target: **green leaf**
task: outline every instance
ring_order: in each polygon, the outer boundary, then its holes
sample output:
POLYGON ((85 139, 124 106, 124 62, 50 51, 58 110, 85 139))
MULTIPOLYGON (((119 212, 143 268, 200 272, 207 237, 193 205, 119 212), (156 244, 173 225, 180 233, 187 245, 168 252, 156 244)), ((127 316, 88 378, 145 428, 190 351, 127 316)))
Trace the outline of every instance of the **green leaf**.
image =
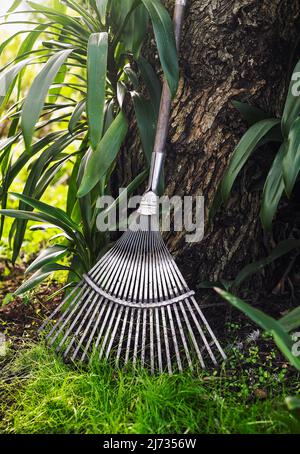
MULTIPOLYGON (((144 5, 140 4, 133 9, 130 14, 128 19, 126 17, 126 25, 124 29, 122 34, 121 39, 125 46, 125 49, 131 52, 137 58, 139 57, 142 46, 146 35, 148 30, 149 20, 149 16, 147 10, 144 5)), ((136 2, 132 0, 132 6, 134 6, 136 2)))
POLYGON ((106 25, 106 17, 108 2, 110 0, 95 0, 95 3, 101 20, 102 24, 106 25))
POLYGON ((35 126, 41 114, 48 91, 52 83, 58 72, 72 51, 73 50, 69 50, 64 50, 52 56, 35 79, 31 86, 23 106, 21 118, 21 125, 23 132, 24 139, 27 150, 30 149, 35 126))
POLYGON ((223 203, 227 203, 232 187, 240 171, 256 148, 260 145, 265 136, 277 125, 279 124, 279 120, 275 119, 267 119, 259 122, 250 127, 244 135, 235 149, 220 186, 220 192, 223 203))
POLYGON ((54 272, 57 271, 69 271, 70 269, 71 268, 65 266, 53 263, 51 263, 46 265, 39 270, 25 282, 20 286, 14 294, 16 296, 18 296, 24 293, 33 289, 48 277, 54 272))
POLYGON ((77 124, 86 108, 86 103, 85 99, 83 99, 77 104, 70 118, 68 128, 70 133, 73 134, 77 124))
POLYGON ((262 120, 269 118, 269 114, 254 106, 252 106, 246 103, 238 101, 231 101, 234 106, 241 114, 249 125, 250 126, 262 120))
POLYGON ((274 262, 274 261, 290 252, 290 251, 300 247, 300 240, 289 239, 281 242, 274 248, 270 255, 258 261, 252 263, 246 266, 239 272, 232 285, 235 287, 239 287, 245 279, 258 272, 262 270, 266 266, 274 262))
POLYGON ((282 163, 285 152, 286 143, 284 142, 280 148, 274 160, 265 182, 262 199, 262 203, 261 207, 260 216, 263 227, 265 230, 270 231, 272 227, 272 222, 277 210, 278 205, 284 191, 284 183, 282 171, 282 163))
POLYGON ((72 221, 72 220, 62 209, 54 207, 53 206, 27 196, 23 194, 19 194, 12 192, 10 194, 23 202, 31 207, 40 211, 40 213, 44 214, 60 221, 66 225, 72 230, 79 231, 77 224, 72 221))
POLYGON ((157 116, 159 111, 161 96, 161 85, 159 80, 156 74, 151 65, 144 57, 140 56, 137 62, 142 76, 146 86, 149 94, 149 98, 152 104, 157 116))
POLYGON ((16 64, 12 67, 7 69, 1 73, 0 74, 0 106, 5 105, 4 100, 8 101, 8 99, 7 95, 9 91, 11 86, 22 69, 27 65, 33 62, 33 58, 28 58, 26 59, 21 61, 16 64))
POLYGON ((23 0, 14 0, 12 5, 11 6, 8 10, 7 13, 11 13, 13 12, 19 7, 23 0))
POLYGON ((300 306, 299 306, 280 319, 279 321, 282 327, 288 332, 292 331, 300 327, 300 306))
POLYGON ((26 270, 26 274, 30 273, 37 270, 41 268, 45 265, 47 264, 56 262, 65 256, 68 252, 68 248, 65 246, 58 245, 54 245, 42 251, 39 255, 29 266, 26 270))
POLYGON ((300 78, 300 60, 296 65, 293 72, 286 100, 282 117, 282 132, 284 137, 287 138, 289 134, 291 127, 295 120, 298 116, 300 112, 300 86, 299 82, 300 78))
POLYGON ((131 93, 132 96, 135 112, 139 130, 144 152, 148 166, 150 165, 151 160, 151 156, 154 146, 155 136, 156 132, 157 118, 155 111, 154 111, 152 103, 143 96, 136 92, 131 93))
POLYGON ((292 193, 295 184, 300 170, 300 118, 298 117, 294 122, 291 127, 288 137, 287 144, 285 152, 282 163, 283 167, 283 175, 285 187, 288 196, 290 197, 292 193))
POLYGON ((88 70, 87 68, 88 76, 87 105, 87 110, 89 126, 90 142, 93 150, 96 150, 98 144, 102 136, 103 128, 106 82, 108 47, 108 33, 96 33, 91 35, 88 44, 88 70))
POLYGON ((294 397, 290 397, 290 396, 285 399, 285 401, 287 406, 290 411, 295 411, 300 410, 300 398, 294 397))
POLYGON ((159 0, 142 0, 142 1, 149 13, 152 23, 160 59, 164 73, 168 83, 172 97, 176 96, 179 78, 179 71, 178 60, 173 24, 171 19, 166 9, 159 0))
POLYGON ((300 370, 300 359, 295 357, 292 352, 293 340, 283 328, 280 323, 260 310, 255 308, 233 295, 225 291, 215 287, 215 291, 221 295, 227 301, 246 315, 254 322, 264 330, 272 335, 278 347, 290 362, 293 366, 300 370))
POLYGON ((82 197, 89 193, 105 175, 115 160, 127 133, 128 125, 126 118, 122 110, 115 119, 101 140, 95 152, 92 153, 86 166, 85 171, 77 196, 82 197))

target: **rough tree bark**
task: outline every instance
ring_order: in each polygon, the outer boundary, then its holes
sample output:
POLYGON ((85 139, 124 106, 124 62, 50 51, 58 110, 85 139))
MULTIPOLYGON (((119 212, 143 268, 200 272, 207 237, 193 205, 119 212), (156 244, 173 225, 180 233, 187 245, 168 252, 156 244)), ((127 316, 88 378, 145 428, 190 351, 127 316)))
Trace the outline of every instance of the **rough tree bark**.
MULTIPOLYGON (((166 163, 166 191, 168 195, 204 195, 206 208, 210 207, 219 181, 225 170, 235 145, 245 130, 245 124, 230 102, 234 99, 247 101, 264 109, 272 115, 280 115, 285 94, 289 73, 294 62, 293 54, 299 32, 300 0, 189 0, 181 49, 181 75, 179 91, 173 107, 166 163)), ((166 236, 169 246, 185 269, 189 282, 193 285, 200 281, 234 277, 239 269, 257 255, 262 235, 258 216, 260 193, 257 189, 265 177, 264 159, 253 160, 235 185, 235 192, 227 209, 220 212, 211 228, 206 224, 205 238, 201 243, 188 245, 184 239, 185 232, 166 236)), ((123 182, 138 171, 137 144, 131 142, 122 158, 121 173, 123 182)), ((167 0, 166 4, 171 10, 174 0, 167 0)))

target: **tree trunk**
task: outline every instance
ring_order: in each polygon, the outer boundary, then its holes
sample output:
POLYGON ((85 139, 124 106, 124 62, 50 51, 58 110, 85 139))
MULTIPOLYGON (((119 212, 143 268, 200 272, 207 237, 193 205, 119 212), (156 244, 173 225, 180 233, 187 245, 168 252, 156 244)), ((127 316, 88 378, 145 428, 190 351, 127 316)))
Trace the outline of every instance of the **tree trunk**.
MULTIPOLYGON (((236 144, 246 129, 246 125, 231 103, 233 99, 246 101, 263 109, 273 116, 280 116, 288 82, 295 57, 295 45, 299 32, 300 0, 188 0, 188 5, 181 49, 181 76, 179 90, 173 107, 166 161, 166 191, 167 195, 204 195, 207 213, 236 144)), ((255 156, 240 176, 234 187, 234 192, 228 207, 219 212, 212 227, 206 222, 205 237, 202 242, 189 244, 185 242, 185 231, 166 235, 169 247, 183 266, 189 282, 194 286, 201 281, 235 277, 237 271, 257 255, 264 255, 260 248, 262 236, 259 218, 260 192, 256 189, 261 187, 266 174, 268 162, 255 156)), ((138 172, 136 143, 126 148, 122 169, 123 179, 138 172)), ((175 1, 169 0, 165 4, 172 10, 175 1)), ((266 155, 270 159, 274 150, 270 149, 266 155)), ((133 124, 131 137, 135 130, 133 124)))

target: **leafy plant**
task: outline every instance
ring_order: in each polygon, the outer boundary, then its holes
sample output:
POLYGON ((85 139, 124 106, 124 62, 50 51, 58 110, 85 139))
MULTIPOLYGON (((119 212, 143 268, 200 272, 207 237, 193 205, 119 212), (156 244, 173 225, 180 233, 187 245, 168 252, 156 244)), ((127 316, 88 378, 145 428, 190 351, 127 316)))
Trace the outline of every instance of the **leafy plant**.
POLYGON ((269 118, 268 114, 252 106, 237 101, 233 103, 247 121, 250 127, 243 136, 235 149, 225 174, 218 188, 211 211, 212 217, 221 205, 228 202, 233 185, 239 173, 253 153, 264 144, 271 142, 278 142, 278 150, 266 179, 262 196, 260 216, 264 230, 271 230, 273 220, 280 201, 285 191, 289 198, 294 188, 300 169, 300 99, 299 84, 300 60, 295 67, 292 76, 281 119, 269 118))
MULTIPOLYGON (((109 240, 108 235, 97 231, 96 218, 100 210, 96 205, 97 197, 110 192, 109 181, 128 130, 128 122, 123 104, 126 96, 132 100, 145 156, 145 170, 149 168, 149 157, 154 139, 161 92, 161 87, 152 67, 142 54, 149 23, 152 24, 160 61, 172 95, 176 92, 178 81, 178 63, 173 28, 170 16, 160 0, 87 0, 83 1, 65 0, 60 2, 52 1, 52 7, 39 3, 27 1, 28 10, 21 12, 28 15, 28 20, 21 19, 25 29, 17 33, 26 35, 14 59, 0 69, 0 112, 6 111, 2 118, 10 124, 7 138, 0 143, 0 162, 2 178, 0 196, 2 206, 0 236, 3 230, 4 216, 15 217, 10 233, 13 244, 13 262, 18 257, 26 231, 28 221, 33 220, 57 226, 62 232, 31 266, 28 271, 35 271, 34 276, 20 288, 20 292, 31 289, 51 273, 63 267, 73 273, 70 279, 91 267, 109 240), (58 173, 71 169, 66 207, 65 212, 39 201, 58 173), (14 181, 25 167, 29 173, 22 194, 14 194, 19 200, 18 210, 8 210, 8 191, 14 181), (39 70, 28 91, 23 84, 24 72, 34 65, 39 70), (73 257, 69 268, 57 263, 66 255, 73 257), (28 24, 35 27, 30 31, 28 24)), ((147 171, 143 171, 129 186, 131 193, 146 179, 147 171)), ((15 10, 21 2, 15 1, 8 13, 9 23, 14 23, 19 12, 15 10)), ((15 37, 13 34, 0 45, 0 55, 15 37)))
POLYGON ((300 314, 299 307, 295 309, 278 321, 267 315, 262 311, 253 307, 247 303, 230 293, 220 288, 215 288, 216 292, 220 294, 227 301, 246 315, 254 322, 264 330, 273 336, 275 343, 284 355, 296 369, 300 371, 300 358, 295 355, 292 348, 295 343, 293 338, 289 333, 300 326, 300 314))
POLYGON ((268 265, 272 263, 281 257, 287 254, 293 250, 300 247, 300 240, 290 239, 281 242, 277 245, 267 257, 251 263, 245 266, 238 274, 235 279, 231 281, 227 280, 221 280, 217 282, 204 281, 199 284, 198 288, 212 288, 217 286, 226 290, 233 291, 240 287, 243 282, 250 277, 255 274, 261 271, 268 265))

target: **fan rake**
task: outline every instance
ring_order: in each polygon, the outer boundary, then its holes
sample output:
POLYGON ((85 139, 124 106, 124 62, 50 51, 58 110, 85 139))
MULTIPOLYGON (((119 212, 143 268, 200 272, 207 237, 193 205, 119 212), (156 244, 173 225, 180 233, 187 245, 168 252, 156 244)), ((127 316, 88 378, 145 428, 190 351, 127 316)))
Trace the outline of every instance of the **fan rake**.
MULTIPOLYGON (((125 365, 130 361, 134 364, 138 363, 154 372, 167 370, 170 374, 175 370, 182 371, 187 365, 192 369, 196 358, 204 369, 208 361, 215 366, 226 357, 219 343, 202 312, 194 296, 165 245, 157 225, 158 204, 156 196, 164 158, 171 106, 171 97, 168 85, 165 80, 163 89, 155 143, 152 159, 148 188, 142 199, 138 214, 139 223, 131 226, 116 243, 111 250, 107 252, 42 325, 41 329, 47 328, 46 341, 67 359, 85 361, 95 351, 99 358, 113 359, 117 365, 125 365)), ((174 20, 176 44, 178 48, 186 0, 176 0, 174 20)))

